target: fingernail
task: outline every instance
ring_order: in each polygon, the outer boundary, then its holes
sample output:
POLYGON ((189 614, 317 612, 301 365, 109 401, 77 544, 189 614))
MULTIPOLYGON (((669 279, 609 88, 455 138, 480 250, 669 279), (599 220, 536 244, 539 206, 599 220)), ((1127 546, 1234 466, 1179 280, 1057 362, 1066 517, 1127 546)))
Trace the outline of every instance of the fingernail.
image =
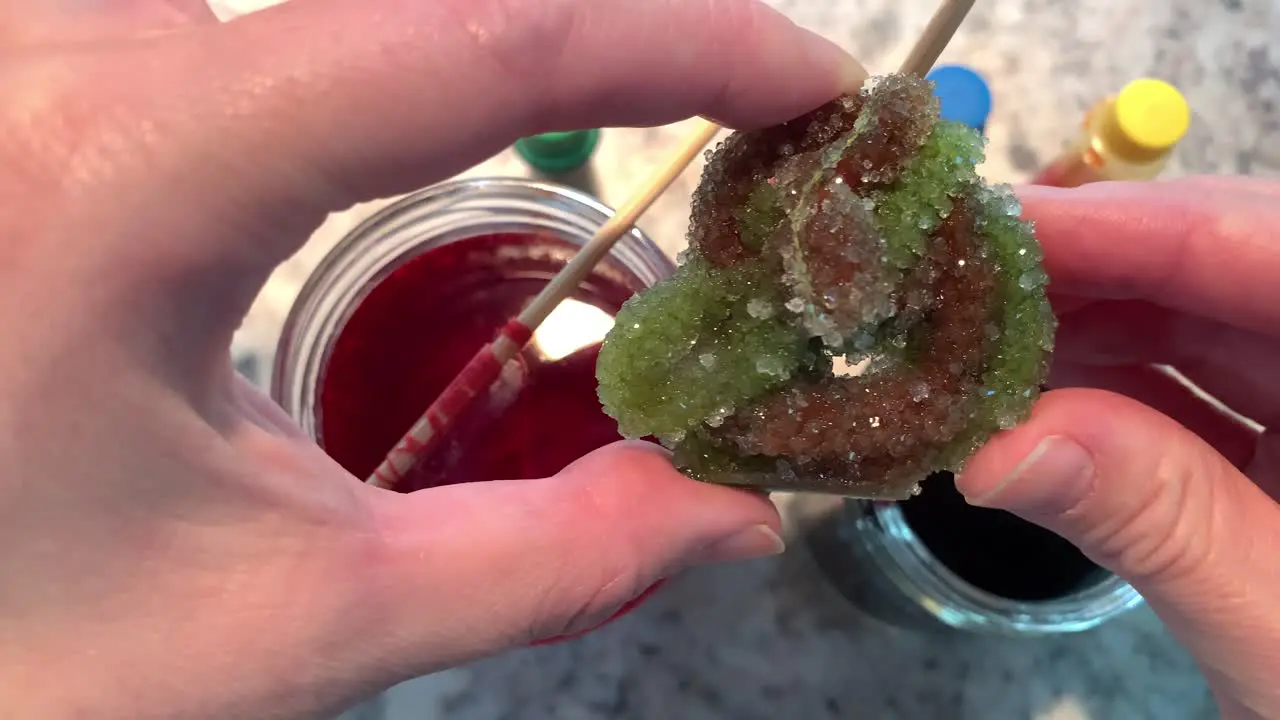
POLYGON ((785 542, 773 529, 766 525, 760 524, 745 529, 702 548, 691 560, 691 564, 703 565, 774 556, 783 553, 786 547, 785 542))
POLYGON ((861 63, 855 58, 842 51, 844 56, 841 67, 842 91, 847 94, 854 94, 861 91, 869 77, 869 73, 861 63))
POLYGON ((870 75, 860 62, 840 46, 816 32, 803 28, 801 29, 813 37, 813 41, 807 45, 816 56, 819 65, 835 64, 839 69, 840 92, 844 94, 854 94, 859 93, 870 75))
POLYGON ((1045 438, 1004 478, 991 489, 979 495, 965 498, 972 505, 1006 510, 1021 514, 1050 515, 1066 512, 1079 503, 1091 489, 1094 479, 1094 465, 1092 456, 1086 449, 1071 439, 1061 436, 1051 436, 1045 438))

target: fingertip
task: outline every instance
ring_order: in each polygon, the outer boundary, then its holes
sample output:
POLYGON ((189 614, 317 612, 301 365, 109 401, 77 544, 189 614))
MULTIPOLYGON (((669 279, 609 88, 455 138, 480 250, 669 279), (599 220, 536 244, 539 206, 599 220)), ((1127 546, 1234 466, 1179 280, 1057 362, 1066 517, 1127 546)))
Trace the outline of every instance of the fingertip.
POLYGON ((957 488, 971 503, 987 505, 1008 489, 1011 480, 1052 443, 1072 442, 1088 450, 1095 446, 1093 439, 1115 433, 1126 434, 1123 426, 1132 418, 1132 413, 1149 414, 1161 424, 1170 422, 1155 412, 1117 394, 1104 390, 1073 388, 1051 391, 1042 396, 1027 420, 1015 428, 996 435, 970 458, 957 479, 957 488))
POLYGON ((841 46, 813 30, 798 25, 780 11, 762 2, 752 1, 714 2, 688 7, 695 13, 713 18, 703 23, 700 31, 708 34, 699 53, 701 70, 693 69, 693 76, 708 79, 718 76, 727 79, 711 107, 699 110, 703 114, 717 119, 718 123, 736 129, 753 129, 791 120, 843 94, 859 92, 869 76, 862 64, 841 46))
MULTIPOLYGON (((818 68, 830 69, 835 80, 835 89, 842 94, 855 94, 861 91, 871 75, 861 62, 842 47, 817 32, 796 26, 805 37, 805 45, 809 50, 813 65, 818 68)), ((823 98, 824 101, 831 98, 823 98)))
POLYGON ((976 453, 957 480, 957 488, 974 504, 1008 510, 1041 521, 1073 538, 1098 519, 1133 511, 1145 502, 1174 502, 1166 496, 1186 491, 1202 494, 1231 485, 1205 479, 1240 475, 1225 456, 1178 422, 1138 401, 1104 389, 1072 388, 1047 392, 1025 423, 996 437, 976 453))
POLYGON ((1080 548, 1091 559, 1130 582, 1194 650, 1221 645, 1223 636, 1236 635, 1238 646, 1250 642, 1259 619, 1273 616, 1274 602, 1265 579, 1273 563, 1256 549, 1274 544, 1280 507, 1208 445, 1176 422, 1134 400, 1102 390, 1074 389, 1049 392, 1026 423, 1004 434, 980 450, 956 484, 975 504, 1008 511, 1055 533, 1080 548))

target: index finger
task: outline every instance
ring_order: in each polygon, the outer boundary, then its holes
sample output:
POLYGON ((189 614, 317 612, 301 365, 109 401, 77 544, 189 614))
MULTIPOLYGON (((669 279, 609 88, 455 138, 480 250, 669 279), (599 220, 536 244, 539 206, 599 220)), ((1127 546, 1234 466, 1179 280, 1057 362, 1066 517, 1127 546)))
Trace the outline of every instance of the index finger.
POLYGON ((1130 183, 1101 183, 1070 190, 1034 187, 1020 189, 1025 217, 1035 222, 1054 293, 1101 299, 1144 299, 1169 308, 1211 318, 1260 332, 1275 332, 1280 326, 1280 246, 1275 230, 1280 224, 1280 186, 1265 180, 1194 178, 1164 182, 1130 183))
POLYGON ((157 35, 126 48, 108 61, 74 67, 76 81, 108 95, 102 106, 127 110, 95 115, 114 122, 111 137, 143 138, 146 152, 121 153, 111 189, 113 206, 125 206, 119 186, 146 187, 143 202, 155 203, 155 188, 185 201, 180 226, 165 231, 185 238, 181 244, 138 243, 134 252, 155 264, 163 251, 183 300, 166 294, 165 307, 218 308, 222 322, 238 324, 272 268, 294 252, 325 214, 370 199, 404 194, 467 169, 524 135, 553 130, 660 124, 703 114, 735 127, 761 126, 788 120, 861 85, 866 71, 844 51, 756 0, 295 0, 200 31, 157 35))
POLYGON ((583 0, 373 0, 300 0, 237 19, 225 27, 216 44, 219 83, 277 86, 272 100, 249 108, 233 133, 242 144, 263 147, 331 177, 350 192, 342 204, 406 191, 466 168, 524 134, 589 127, 648 126, 704 114, 735 126, 765 125, 787 120, 860 85, 866 72, 842 50, 757 0, 665 0, 642 2, 583 0))

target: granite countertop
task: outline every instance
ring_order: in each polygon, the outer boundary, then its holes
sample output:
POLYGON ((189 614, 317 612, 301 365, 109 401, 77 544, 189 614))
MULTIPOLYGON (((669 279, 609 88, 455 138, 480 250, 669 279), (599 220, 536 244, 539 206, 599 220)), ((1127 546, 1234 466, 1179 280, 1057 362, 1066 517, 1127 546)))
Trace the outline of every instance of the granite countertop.
MULTIPOLYGON (((449 718, 459 720, 603 720, 607 718, 718 720, 852 718, 1157 718, 1171 720, 1214 716, 1213 704, 1193 664, 1146 609, 1082 635, 1033 640, 924 636, 882 626, 856 613, 822 578, 798 541, 782 558, 694 571, 671 585, 636 613, 584 639, 560 646, 520 651, 404 684, 388 693, 382 709, 391 720, 449 718)), ((1275 175, 1280 171, 1280 60, 1268 43, 1280 34, 1280 0, 981 0, 942 60, 971 64, 989 77, 995 97, 986 176, 1016 183, 1053 156, 1089 104, 1134 77, 1151 74, 1171 80, 1186 92, 1194 109, 1194 125, 1169 172, 1275 175)), ((874 72, 895 68, 937 4, 931 0, 772 0, 778 8, 850 49, 874 72)), ((383 203, 371 203, 331 217, 306 246, 274 274, 236 339, 236 350, 267 368, 282 318, 310 270, 343 233, 383 203)), ((648 130, 606 130, 595 164, 597 194, 616 206, 688 130, 679 124, 648 130)), ((691 167, 639 225, 672 255, 682 247, 689 198, 700 169, 691 167)), ((508 152, 470 171, 467 175, 524 175, 524 167, 508 152)), ((254 9, 262 0, 229 1, 213 5, 224 16, 254 9)))

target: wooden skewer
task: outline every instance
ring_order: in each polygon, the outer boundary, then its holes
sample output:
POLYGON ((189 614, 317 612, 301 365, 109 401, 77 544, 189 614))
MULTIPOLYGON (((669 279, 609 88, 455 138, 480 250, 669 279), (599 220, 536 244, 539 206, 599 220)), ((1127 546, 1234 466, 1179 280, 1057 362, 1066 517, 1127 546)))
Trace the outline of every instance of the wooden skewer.
POLYGON ((904 74, 912 74, 923 77, 930 71, 977 0, 944 0, 901 66, 900 72, 904 74))
MULTIPOLYGON (((594 234, 592 238, 525 308, 517 318, 527 328, 536 329, 557 306, 585 280, 616 243, 620 237, 630 231, 638 219, 668 188, 712 139, 722 127, 709 121, 698 119, 699 126, 661 168, 594 234)), ((503 361, 511 359, 522 348, 513 348, 505 356, 495 346, 495 353, 503 361)))

